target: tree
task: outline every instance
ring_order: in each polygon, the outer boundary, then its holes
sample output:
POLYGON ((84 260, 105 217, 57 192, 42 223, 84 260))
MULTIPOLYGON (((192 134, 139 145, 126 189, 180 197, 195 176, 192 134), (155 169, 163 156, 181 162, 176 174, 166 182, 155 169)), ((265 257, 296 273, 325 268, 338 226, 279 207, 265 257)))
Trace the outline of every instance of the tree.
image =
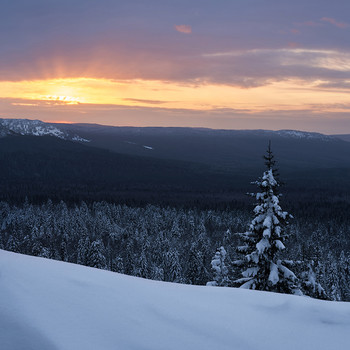
POLYGON ((345 255, 344 251, 341 251, 340 257, 339 260, 339 267, 338 271, 339 275, 339 284, 342 296, 341 295, 341 300, 346 301, 350 301, 350 287, 349 289, 350 283, 350 255, 345 255))
POLYGON ((83 265, 87 265, 89 256, 90 246, 90 240, 88 236, 83 236, 79 239, 77 249, 77 263, 83 265))
POLYGON ((171 250, 165 253, 164 256, 164 280, 168 282, 182 283, 182 271, 181 266, 179 260, 179 255, 177 250, 175 249, 171 249, 171 250))
POLYGON ((137 266, 135 270, 135 275, 139 277, 145 278, 149 278, 150 276, 150 270, 148 262, 146 255, 146 250, 142 250, 140 257, 138 258, 138 262, 137 266))
POLYGON ((204 261, 204 256, 201 250, 198 249, 194 243, 191 248, 189 253, 189 257, 187 265, 186 278, 186 283, 196 285, 205 285, 207 280, 208 279, 204 261))
POLYGON ((228 270, 225 264, 226 252, 226 251, 222 245, 220 248, 218 248, 211 262, 212 269, 213 275, 213 281, 207 283, 207 286, 228 286, 229 282, 228 275, 228 270))
POLYGON ((281 253, 285 248, 285 242, 288 236, 285 229, 291 215, 281 209, 279 202, 280 194, 278 194, 278 188, 280 184, 276 178, 277 174, 274 157, 269 142, 269 147, 264 158, 267 169, 263 174, 262 178, 255 182, 261 191, 254 195, 257 201, 254 211, 254 218, 251 222, 248 231, 239 234, 244 243, 243 245, 238 247, 238 252, 243 255, 241 259, 235 261, 235 264, 241 267, 241 271, 243 278, 238 279, 234 282, 242 288, 270 291, 291 294, 301 294, 298 284, 298 280, 296 276, 289 268, 291 263, 280 258, 281 253))
MULTIPOLYGON (((328 297, 324 289, 321 285, 316 279, 316 275, 314 271, 314 265, 315 265, 313 260, 312 260, 305 265, 307 265, 307 269, 300 274, 301 286, 302 289, 304 294, 314 298, 327 300, 329 298, 328 297)), ((336 300, 338 299, 333 299, 336 300)))
POLYGON ((94 267, 100 269, 106 269, 106 259, 104 253, 105 248, 101 239, 92 242, 90 246, 87 262, 87 266, 94 267))

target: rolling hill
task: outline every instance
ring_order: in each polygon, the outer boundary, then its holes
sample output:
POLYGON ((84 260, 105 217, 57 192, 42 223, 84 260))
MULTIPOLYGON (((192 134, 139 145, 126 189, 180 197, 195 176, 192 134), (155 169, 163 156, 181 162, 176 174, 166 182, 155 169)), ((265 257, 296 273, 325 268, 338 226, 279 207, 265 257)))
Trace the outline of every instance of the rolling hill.
POLYGON ((343 196, 350 192, 350 143, 331 136, 288 130, 277 131, 255 130, 219 130, 188 128, 148 128, 114 127, 86 124, 49 124, 38 121, 20 120, 3 120, 0 124, 0 200, 22 201, 26 196, 35 201, 42 201, 48 198, 76 202, 82 200, 99 200, 122 201, 129 203, 159 203, 169 205, 180 204, 206 206, 221 204, 225 207, 234 201, 245 202, 245 193, 253 190, 250 184, 260 176, 264 168, 262 156, 270 140, 276 157, 282 180, 286 183, 282 191, 298 200, 304 197, 313 198, 315 194, 332 198, 343 196))

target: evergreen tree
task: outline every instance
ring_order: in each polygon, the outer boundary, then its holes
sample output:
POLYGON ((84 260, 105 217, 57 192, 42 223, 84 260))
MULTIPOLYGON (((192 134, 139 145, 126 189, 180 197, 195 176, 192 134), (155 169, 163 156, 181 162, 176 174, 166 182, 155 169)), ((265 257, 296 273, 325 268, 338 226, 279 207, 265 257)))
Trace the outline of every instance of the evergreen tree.
POLYGON ((105 252, 105 248, 101 239, 92 242, 90 247, 88 256, 87 265, 93 267, 101 269, 106 269, 106 259, 104 254, 105 252))
POLYGON ((189 257, 187 265, 186 278, 186 283, 196 285, 205 285, 206 282, 208 278, 207 277, 207 271, 204 264, 204 258, 203 253, 199 250, 197 249, 195 245, 192 245, 192 246, 189 253, 189 257))
POLYGON ((124 268, 123 261, 122 257, 118 256, 112 261, 112 266, 111 271, 117 272, 120 273, 124 273, 124 268))
POLYGON ((260 188, 260 192, 256 193, 255 196, 257 203, 254 209, 254 218, 251 223, 247 232, 239 234, 244 243, 244 245, 238 247, 238 252, 244 256, 239 260, 235 261, 235 264, 241 267, 241 272, 243 277, 234 282, 242 288, 270 291, 292 294, 301 294, 300 289, 298 287, 298 280, 294 273, 287 267, 287 263, 280 258, 281 253, 285 248, 284 244, 287 237, 285 228, 291 216, 280 208, 278 191, 279 183, 273 174, 277 174, 274 157, 269 143, 269 145, 265 159, 267 168, 262 177, 254 183, 260 188))
POLYGON ((83 265, 87 265, 88 257, 90 249, 90 241, 88 236, 84 236, 80 238, 78 242, 77 253, 77 263, 83 265))
POLYGON ((174 282, 178 283, 182 282, 182 271, 181 266, 179 260, 179 255, 177 250, 175 249, 171 249, 171 250, 165 253, 164 256, 164 280, 168 282, 174 282))
POLYGON ((124 273, 128 275, 132 275, 134 270, 135 265, 135 261, 133 251, 133 246, 131 242, 129 240, 126 247, 125 257, 124 255, 123 263, 124 273))
POLYGON ((138 266, 136 267, 136 271, 135 275, 139 277, 145 278, 149 278, 150 276, 150 271, 146 254, 145 250, 142 250, 141 254, 138 260, 138 266))
POLYGON ((330 299, 334 301, 340 301, 341 299, 340 284, 340 277, 336 262, 332 254, 330 252, 327 256, 327 264, 325 280, 326 280, 327 288, 329 292, 330 299))
POLYGON ((19 250, 20 245, 16 234, 14 234, 10 236, 5 247, 8 251, 16 252, 20 252, 20 248, 19 250))
POLYGON ((228 270, 225 264, 226 255, 226 251, 222 245, 220 248, 218 248, 211 262, 212 269, 213 275, 213 281, 207 283, 207 286, 228 286, 229 282, 228 275, 228 270))
POLYGON ((307 270, 301 273, 301 286, 304 294, 314 298, 327 300, 328 298, 324 289, 321 285, 321 284, 317 282, 316 277, 316 275, 314 271, 314 261, 312 260, 311 262, 307 264, 307 270))
POLYGON ((341 251, 340 257, 339 260, 339 267, 338 271, 339 275, 339 287, 341 291, 342 297, 341 295, 341 300, 346 301, 350 301, 350 255, 345 255, 344 251, 341 251))

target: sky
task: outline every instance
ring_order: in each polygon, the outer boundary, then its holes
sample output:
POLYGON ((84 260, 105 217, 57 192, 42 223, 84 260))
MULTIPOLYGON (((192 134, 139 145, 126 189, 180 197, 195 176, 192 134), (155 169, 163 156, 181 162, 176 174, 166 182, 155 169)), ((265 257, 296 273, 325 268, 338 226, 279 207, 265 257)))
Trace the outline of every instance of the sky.
POLYGON ((2 0, 0 15, 0 117, 39 119, 45 121, 141 126, 186 126, 222 129, 294 129, 334 134, 350 134, 350 0, 344 0, 211 0, 127 0, 2 0))

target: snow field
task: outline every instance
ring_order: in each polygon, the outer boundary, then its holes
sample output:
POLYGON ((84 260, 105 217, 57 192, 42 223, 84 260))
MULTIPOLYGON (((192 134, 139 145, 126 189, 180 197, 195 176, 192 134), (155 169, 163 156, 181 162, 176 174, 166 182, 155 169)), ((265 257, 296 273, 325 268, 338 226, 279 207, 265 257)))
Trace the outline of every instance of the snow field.
POLYGON ((192 286, 152 281, 76 265, 17 254, 0 250, 0 350, 122 350, 126 349, 173 350, 190 349, 245 350, 346 349, 350 348, 350 303, 322 301, 303 297, 230 288, 192 286))

